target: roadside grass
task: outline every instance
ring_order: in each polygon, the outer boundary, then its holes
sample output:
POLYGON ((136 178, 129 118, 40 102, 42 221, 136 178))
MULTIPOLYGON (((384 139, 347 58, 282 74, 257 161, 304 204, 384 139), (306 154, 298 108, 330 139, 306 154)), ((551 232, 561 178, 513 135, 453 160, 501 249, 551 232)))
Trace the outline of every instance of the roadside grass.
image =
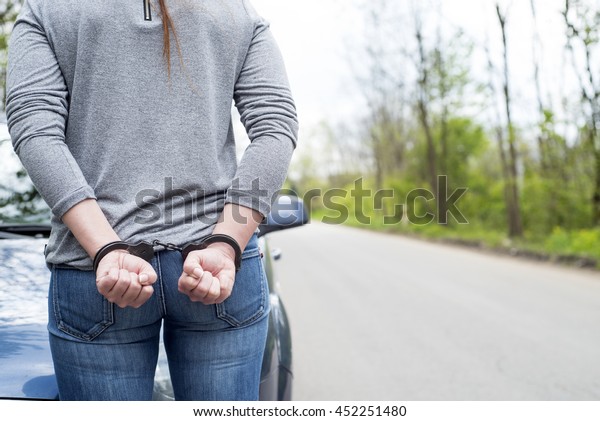
POLYGON ((311 215, 311 220, 326 223, 336 223, 371 230, 399 234, 432 241, 448 243, 494 251, 501 253, 525 257, 537 260, 556 262, 574 266, 600 269, 600 228, 575 230, 571 231, 558 227, 545 235, 541 235, 528 232, 521 239, 511 239, 502 231, 490 229, 474 224, 456 224, 442 225, 435 223, 423 225, 415 225, 404 220, 394 224, 384 224, 382 216, 370 216, 370 222, 363 219, 359 220, 351 213, 345 218, 340 218, 339 212, 322 209, 314 209, 311 215))

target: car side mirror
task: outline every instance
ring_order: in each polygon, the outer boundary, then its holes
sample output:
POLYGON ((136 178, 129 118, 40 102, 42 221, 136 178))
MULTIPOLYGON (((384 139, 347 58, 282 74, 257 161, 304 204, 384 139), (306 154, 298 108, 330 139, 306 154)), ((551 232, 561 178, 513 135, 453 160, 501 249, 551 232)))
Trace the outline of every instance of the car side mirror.
POLYGON ((278 196, 273 205, 269 214, 259 227, 259 236, 272 232, 297 227, 309 223, 309 214, 302 200, 298 196, 282 194, 278 196))

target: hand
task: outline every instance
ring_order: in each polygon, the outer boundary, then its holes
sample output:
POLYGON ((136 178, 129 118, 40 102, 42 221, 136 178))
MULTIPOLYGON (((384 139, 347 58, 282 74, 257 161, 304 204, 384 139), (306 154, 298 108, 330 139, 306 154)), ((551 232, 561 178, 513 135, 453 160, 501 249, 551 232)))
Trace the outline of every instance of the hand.
POLYGON ((180 292, 185 294, 189 297, 191 301, 200 302, 207 305, 212 304, 221 303, 230 296, 233 288, 236 272, 234 260, 235 258, 235 253, 229 245, 222 243, 216 243, 209 245, 206 249, 190 252, 183 265, 183 272, 178 281, 178 288, 180 292))
POLYGON ((96 282, 98 290, 109 301, 117 305, 122 308, 128 307, 138 308, 146 302, 152 295, 154 290, 152 284, 156 282, 157 275, 152 266, 146 261, 123 250, 116 250, 107 254, 99 263, 96 274, 97 278, 96 282))

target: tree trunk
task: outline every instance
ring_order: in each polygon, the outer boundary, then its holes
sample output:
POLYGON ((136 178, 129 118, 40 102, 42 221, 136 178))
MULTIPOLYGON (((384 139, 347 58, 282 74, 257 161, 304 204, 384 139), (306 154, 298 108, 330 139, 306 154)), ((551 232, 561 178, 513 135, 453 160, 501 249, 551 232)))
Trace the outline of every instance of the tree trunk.
POLYGON ((595 227, 600 224, 600 151, 597 150, 595 153, 595 169, 596 173, 595 182, 595 189, 593 197, 593 219, 595 227))
POLYGON ((425 135, 427 146, 427 152, 428 174, 429 182, 436 204, 438 200, 437 173, 437 157, 435 145, 435 141, 433 135, 428 110, 428 99, 427 97, 429 78, 427 59, 425 52, 420 22, 417 21, 417 26, 415 34, 419 51, 419 92, 418 105, 419 119, 425 135))
POLYGON ((517 182, 518 178, 517 165, 516 138, 511 113, 511 99, 508 69, 508 58, 506 32, 506 16, 501 13, 499 5, 496 3, 496 9, 502 33, 504 67, 503 72, 504 79, 503 84, 503 88, 505 107, 507 122, 507 137, 509 153, 507 162, 508 172, 507 187, 509 191, 507 204, 509 232, 509 236, 513 238, 522 236, 523 232, 520 207, 519 191, 517 182))
MULTIPOLYGON (((571 21, 569 17, 572 4, 570 0, 565 0, 565 8, 563 12, 564 19, 567 29, 567 47, 574 55, 573 46, 571 42, 574 39, 581 43, 585 57, 585 67, 584 71, 588 79, 586 84, 581 77, 578 78, 583 98, 583 102, 588 104, 590 113, 587 117, 588 140, 594 159, 594 165, 595 177, 593 191, 591 200, 592 210, 592 224, 597 227, 600 223, 600 141, 598 128, 600 127, 600 84, 595 77, 597 76, 592 67, 592 48, 598 45, 597 32, 594 32, 593 26, 582 17, 589 16, 589 13, 579 11, 579 23, 577 20, 571 21), (580 26, 575 26, 578 22, 580 26)), ((577 5, 575 2, 575 9, 577 5)))

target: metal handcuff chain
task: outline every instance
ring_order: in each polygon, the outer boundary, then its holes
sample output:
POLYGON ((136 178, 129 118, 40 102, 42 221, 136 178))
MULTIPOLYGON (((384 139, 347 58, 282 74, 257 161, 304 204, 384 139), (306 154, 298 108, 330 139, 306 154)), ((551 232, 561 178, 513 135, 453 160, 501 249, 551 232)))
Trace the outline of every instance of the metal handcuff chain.
POLYGON ((144 241, 136 243, 130 243, 122 241, 114 241, 103 246, 96 254, 93 261, 94 272, 96 272, 100 261, 109 253, 116 250, 124 250, 133 255, 150 262, 156 251, 157 246, 165 249, 181 251, 184 262, 191 251, 206 249, 210 244, 221 242, 229 245, 235 250, 235 257, 234 261, 237 273, 241 266, 241 256, 242 252, 241 248, 237 242, 233 237, 223 234, 212 234, 202 239, 200 242, 192 242, 180 247, 171 243, 164 243, 156 239, 151 243, 144 241))

